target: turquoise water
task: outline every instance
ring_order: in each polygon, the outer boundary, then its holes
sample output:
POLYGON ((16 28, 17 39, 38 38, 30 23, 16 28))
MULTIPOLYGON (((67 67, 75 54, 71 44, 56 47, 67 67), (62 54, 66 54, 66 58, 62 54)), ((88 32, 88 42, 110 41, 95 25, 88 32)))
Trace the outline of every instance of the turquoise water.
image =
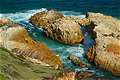
POLYGON ((87 35, 85 38, 84 45, 80 44, 72 46, 66 45, 63 44, 46 37, 42 31, 41 29, 36 28, 30 24, 28 23, 28 19, 34 14, 38 12, 45 11, 48 9, 54 9, 59 11, 65 15, 66 16, 77 16, 82 18, 86 16, 84 14, 89 11, 95 12, 99 12, 104 13, 104 14, 113 16, 117 18, 120 18, 120 1, 118 0, 81 0, 11 0, 0 0, 0 17, 5 17, 9 18, 14 21, 17 22, 25 27, 29 33, 31 37, 35 40, 39 42, 41 42, 47 45, 54 53, 54 54, 58 55, 61 59, 63 63, 65 68, 70 69, 74 71, 81 71, 88 70, 95 73, 96 75, 106 77, 112 80, 120 80, 120 78, 119 77, 115 77, 110 74, 110 73, 97 69, 93 66, 87 62, 87 61, 84 57, 84 49, 92 44, 92 39, 91 41, 87 35), (82 68, 77 67, 71 64, 71 62, 66 58, 71 54, 73 54, 77 56, 88 65, 88 67, 82 68))

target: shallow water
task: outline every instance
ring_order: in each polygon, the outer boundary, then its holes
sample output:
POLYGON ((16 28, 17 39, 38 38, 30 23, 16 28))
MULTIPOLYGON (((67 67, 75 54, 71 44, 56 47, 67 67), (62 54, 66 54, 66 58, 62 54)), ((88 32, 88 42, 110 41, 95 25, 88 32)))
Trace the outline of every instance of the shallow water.
MULTIPOLYGON (((22 12, 1 14, 0 17, 6 17, 22 25, 26 28, 30 35, 33 39, 39 42, 41 42, 47 45, 54 53, 54 54, 58 55, 63 63, 65 68, 68 69, 75 71, 83 71, 88 70, 94 73, 96 73, 94 74, 100 77, 103 77, 108 78, 112 80, 114 79, 117 80, 117 79, 119 80, 120 78, 112 76, 111 73, 109 73, 105 71, 98 69, 97 69, 89 63, 88 62, 86 59, 85 57, 84 59, 85 48, 90 46, 91 44, 92 46, 92 40, 89 38, 90 37, 85 35, 85 39, 84 44, 86 45, 79 44, 71 46, 67 45, 65 45, 56 41, 46 37, 42 31, 42 30, 37 28, 33 26, 29 23, 28 24, 28 20, 30 17, 31 16, 37 12, 43 11, 47 11, 47 9, 43 8, 42 9, 30 10, 22 12), (73 54, 79 57, 79 59, 86 63, 87 65, 87 67, 83 68, 78 67, 73 65, 67 58, 70 54, 73 54)), ((77 16, 82 18, 85 17, 85 16, 78 12, 68 11, 59 11, 62 13, 66 16, 77 16)))

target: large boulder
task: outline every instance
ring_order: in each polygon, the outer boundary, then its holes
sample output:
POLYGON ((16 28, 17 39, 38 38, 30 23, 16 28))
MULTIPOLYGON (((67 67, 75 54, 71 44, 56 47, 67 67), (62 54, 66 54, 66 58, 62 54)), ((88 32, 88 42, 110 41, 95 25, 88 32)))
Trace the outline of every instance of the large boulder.
POLYGON ((50 10, 46 12, 45 11, 34 14, 36 15, 31 16, 30 20, 29 18, 30 23, 36 26, 43 27, 44 27, 49 24, 60 18, 64 17, 63 16, 62 14, 57 12, 58 11, 50 10))
POLYGON ((30 37, 25 29, 19 25, 15 24, 16 25, 11 25, 5 28, 3 28, 4 26, 0 28, 0 42, 1 40, 0 45, 3 47, 9 50, 17 55, 21 57, 26 58, 26 59, 36 63, 40 63, 42 65, 47 66, 51 66, 55 68, 61 67, 62 65, 62 64, 59 58, 52 53, 48 48, 47 46, 41 43, 39 43, 35 41, 30 37))
POLYGON ((48 37, 52 37, 51 38, 63 43, 72 45, 78 43, 80 43, 83 39, 83 35, 81 29, 80 31, 80 27, 79 24, 78 24, 72 20, 71 19, 61 18, 57 20, 53 23, 55 24, 50 24, 43 28, 44 30, 44 31, 48 37))
POLYGON ((96 38, 94 38, 96 43, 89 49, 87 53, 87 57, 89 61, 95 63, 95 65, 99 67, 100 68, 107 70, 111 72, 115 75, 116 75, 120 76, 120 20, 118 20, 110 16, 108 16, 98 13, 87 13, 86 19, 87 18, 91 21, 96 25, 94 29, 92 30, 97 34, 91 34, 96 36, 96 38))
POLYGON ((80 31, 80 26, 77 21, 79 21, 72 18, 65 17, 61 14, 55 11, 51 10, 47 12, 41 12, 34 15, 30 18, 30 23, 34 24, 33 25, 41 27, 46 34, 47 36, 51 37, 51 38, 63 43, 72 45, 73 44, 80 43, 83 39, 83 35, 81 29, 80 31))

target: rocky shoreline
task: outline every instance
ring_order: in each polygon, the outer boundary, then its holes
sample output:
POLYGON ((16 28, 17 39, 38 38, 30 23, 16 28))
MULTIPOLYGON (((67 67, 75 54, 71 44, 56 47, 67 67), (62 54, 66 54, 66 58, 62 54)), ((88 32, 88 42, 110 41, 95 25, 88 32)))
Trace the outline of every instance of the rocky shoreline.
MULTIPOLYGON (((85 18, 73 17, 65 16, 62 14, 58 12, 53 10, 50 10, 46 12, 40 12, 33 15, 29 20, 30 23, 36 27, 43 29, 43 31, 46 35, 48 37, 61 43, 69 45, 82 44, 84 45, 85 33, 87 33, 94 41, 93 45, 88 48, 85 52, 85 56, 89 62, 93 64, 98 68, 111 72, 112 74, 116 76, 120 76, 120 20, 113 18, 114 17, 104 15, 100 13, 95 13, 89 12, 87 13, 85 18), (83 26, 86 30, 85 32, 82 30, 83 26)), ((82 72, 84 73, 79 72, 75 72, 67 70, 67 72, 64 68, 64 66, 61 61, 60 58, 52 53, 47 46, 42 43, 37 42, 32 39, 27 32, 22 26, 7 19, 0 19, 0 47, 2 47, 8 50, 14 55, 22 59, 29 61, 33 65, 38 65, 46 67, 46 68, 51 70, 51 67, 54 71, 52 72, 58 75, 56 76, 54 75, 50 75, 50 77, 47 77, 47 74, 52 74, 48 72, 44 78, 46 79, 44 80, 69 80, 82 79, 86 79, 90 77, 93 77, 94 74, 88 71, 82 72)), ((81 61, 76 57, 78 56, 71 55, 68 57, 71 62, 77 66, 83 67, 87 65, 81 61)), ((4 53, 8 54, 10 52, 3 52, 4 55, 4 53)), ((3 51, 1 48, 0 49, 3 51)), ((0 55, 1 56, 2 52, 0 55)), ((96 79, 98 78, 93 78, 96 79)))

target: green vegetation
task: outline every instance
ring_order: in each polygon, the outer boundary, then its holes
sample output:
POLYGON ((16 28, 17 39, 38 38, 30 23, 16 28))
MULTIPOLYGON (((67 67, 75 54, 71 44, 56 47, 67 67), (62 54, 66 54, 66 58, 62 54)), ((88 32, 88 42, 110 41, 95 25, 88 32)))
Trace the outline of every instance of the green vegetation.
POLYGON ((37 79, 41 80, 43 78, 50 78, 54 76, 59 72, 58 70, 54 70, 54 69, 48 67, 44 67, 38 64, 35 64, 23 59, 19 58, 13 54, 9 51, 3 48, 0 48, 0 80, 21 80, 19 79, 26 80, 37 80, 35 79, 39 80, 37 79))

